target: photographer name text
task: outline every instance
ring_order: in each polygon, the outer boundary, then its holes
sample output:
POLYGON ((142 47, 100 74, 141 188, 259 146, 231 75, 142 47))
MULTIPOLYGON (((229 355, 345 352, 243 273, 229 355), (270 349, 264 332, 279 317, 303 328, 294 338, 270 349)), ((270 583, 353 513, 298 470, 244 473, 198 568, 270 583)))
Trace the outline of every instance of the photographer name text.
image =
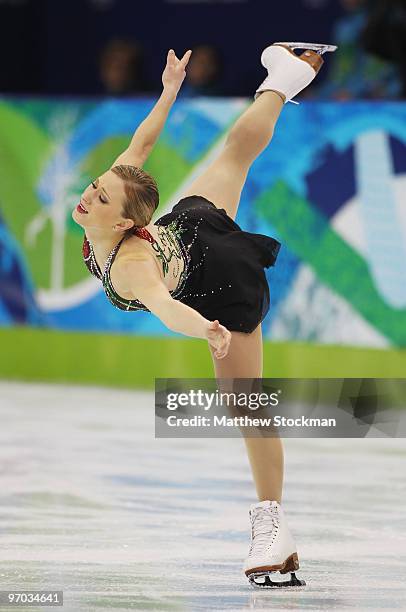
POLYGON ((332 418, 313 418, 302 416, 293 418, 280 415, 265 418, 253 417, 247 415, 239 417, 215 416, 212 417, 197 415, 188 418, 171 415, 165 419, 169 427, 193 427, 197 428, 204 427, 336 427, 336 419, 332 418))

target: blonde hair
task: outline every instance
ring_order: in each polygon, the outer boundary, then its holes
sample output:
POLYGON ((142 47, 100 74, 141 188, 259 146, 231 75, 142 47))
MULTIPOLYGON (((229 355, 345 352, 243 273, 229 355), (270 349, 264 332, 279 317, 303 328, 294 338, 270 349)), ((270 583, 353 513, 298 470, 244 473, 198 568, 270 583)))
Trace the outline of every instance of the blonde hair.
POLYGON ((126 199, 123 205, 122 216, 133 220, 135 225, 127 230, 123 233, 127 236, 133 235, 135 227, 143 227, 149 224, 156 209, 159 203, 159 194, 157 185, 155 179, 141 168, 129 165, 118 165, 111 168, 112 172, 121 178, 124 182, 124 188, 126 199))

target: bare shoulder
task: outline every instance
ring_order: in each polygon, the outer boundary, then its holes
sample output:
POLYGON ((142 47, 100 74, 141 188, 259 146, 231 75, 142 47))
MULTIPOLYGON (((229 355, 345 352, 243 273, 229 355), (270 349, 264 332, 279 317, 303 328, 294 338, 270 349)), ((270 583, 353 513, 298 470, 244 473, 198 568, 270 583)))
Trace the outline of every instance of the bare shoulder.
POLYGON ((153 255, 140 245, 136 239, 129 238, 122 246, 115 260, 111 270, 112 281, 118 293, 124 297, 123 293, 132 293, 135 286, 143 287, 152 285, 161 280, 153 255))

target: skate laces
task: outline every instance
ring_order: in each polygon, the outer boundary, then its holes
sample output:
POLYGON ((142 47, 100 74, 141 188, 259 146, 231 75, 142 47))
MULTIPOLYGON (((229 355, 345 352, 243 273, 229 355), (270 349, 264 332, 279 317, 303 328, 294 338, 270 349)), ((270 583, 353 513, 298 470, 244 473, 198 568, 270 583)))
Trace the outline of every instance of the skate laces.
POLYGON ((255 549, 255 554, 261 553, 273 542, 279 527, 279 519, 277 510, 272 508, 256 508, 251 515, 252 527, 252 540, 249 554, 252 554, 255 549))

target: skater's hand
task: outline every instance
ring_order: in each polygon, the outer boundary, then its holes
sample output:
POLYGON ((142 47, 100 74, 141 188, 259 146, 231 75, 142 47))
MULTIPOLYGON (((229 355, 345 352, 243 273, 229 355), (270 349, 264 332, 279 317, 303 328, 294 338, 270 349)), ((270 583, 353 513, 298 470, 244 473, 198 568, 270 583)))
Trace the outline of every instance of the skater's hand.
POLYGON ((231 332, 221 325, 218 320, 209 323, 206 334, 210 346, 216 349, 214 353, 216 358, 221 359, 225 357, 228 353, 229 347, 231 340, 231 332))
POLYGON ((162 76, 162 82, 165 89, 170 90, 176 95, 178 92, 186 75, 185 69, 187 65, 192 52, 190 49, 184 55, 181 60, 177 59, 175 52, 171 49, 168 53, 166 66, 162 76))

